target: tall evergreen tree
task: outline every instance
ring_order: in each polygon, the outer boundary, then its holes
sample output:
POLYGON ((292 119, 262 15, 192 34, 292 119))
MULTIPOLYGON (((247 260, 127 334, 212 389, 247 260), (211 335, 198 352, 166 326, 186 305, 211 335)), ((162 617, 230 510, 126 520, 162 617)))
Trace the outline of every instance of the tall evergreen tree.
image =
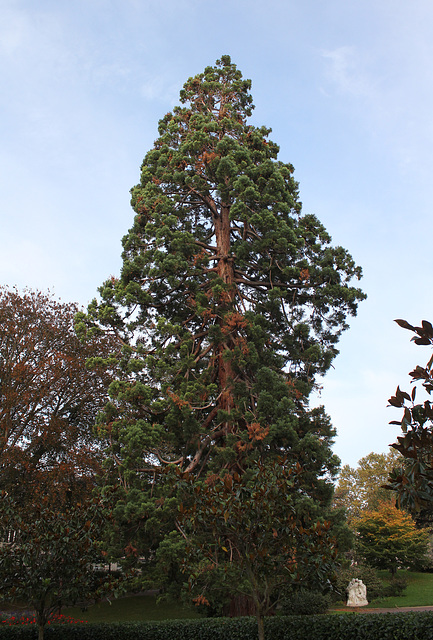
MULTIPOLYGON (((364 294, 350 283, 362 274, 345 248, 332 246, 330 236, 314 215, 303 215, 292 165, 277 160, 278 146, 267 138, 271 129, 247 124, 253 108, 250 86, 227 55, 213 66, 187 81, 180 95, 181 104, 159 122, 159 137, 143 160, 140 183, 132 189, 132 205, 136 213, 133 226, 123 240, 123 267, 119 278, 112 277, 100 288, 101 302, 94 301, 78 325, 83 333, 91 325, 113 332, 124 345, 118 380, 111 387, 112 400, 102 418, 111 439, 112 477, 125 491, 118 508, 136 545, 142 532, 153 528, 157 511, 170 510, 170 502, 162 499, 164 491, 160 473, 171 463, 200 479, 226 473, 242 473, 256 460, 280 456, 301 466, 307 494, 326 505, 333 491, 329 480, 339 465, 330 448, 334 431, 322 408, 309 409, 308 398, 318 379, 330 368, 341 332, 347 328, 347 317, 354 314, 364 294)), ((153 545, 161 539, 152 531, 153 545)))

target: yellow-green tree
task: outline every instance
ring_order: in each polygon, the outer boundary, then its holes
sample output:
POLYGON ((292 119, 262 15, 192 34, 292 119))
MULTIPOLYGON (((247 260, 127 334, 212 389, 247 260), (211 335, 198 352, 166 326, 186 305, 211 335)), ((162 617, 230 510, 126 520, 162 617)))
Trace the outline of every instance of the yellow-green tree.
POLYGON ((382 486, 388 481, 388 476, 393 468, 397 466, 402 458, 396 450, 390 449, 389 453, 370 453, 359 460, 357 467, 353 468, 348 465, 344 465, 341 470, 336 488, 333 502, 336 507, 341 507, 345 509, 349 524, 361 516, 364 511, 378 508, 379 503, 395 499, 393 495, 382 486))
POLYGON ((384 502, 379 504, 378 509, 366 511, 354 522, 357 534, 357 546, 359 554, 372 566, 379 569, 389 569, 393 576, 399 567, 418 567, 424 565, 427 559, 428 541, 428 531, 417 529, 412 517, 405 512, 396 508, 392 503, 384 502))

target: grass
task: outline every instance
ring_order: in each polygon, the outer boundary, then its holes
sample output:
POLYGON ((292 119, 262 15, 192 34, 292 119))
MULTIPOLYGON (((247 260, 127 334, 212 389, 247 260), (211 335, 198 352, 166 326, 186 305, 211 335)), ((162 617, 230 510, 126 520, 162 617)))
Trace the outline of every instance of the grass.
MULTIPOLYGON (((179 604, 165 602, 157 604, 155 595, 136 595, 113 600, 111 604, 107 602, 103 602, 90 606, 84 611, 78 607, 66 608, 61 612, 77 619, 84 619, 90 622, 108 622, 141 621, 194 618, 201 617, 196 608, 183 606, 179 604)), ((397 597, 389 597, 376 600, 368 605, 367 609, 421 606, 433 606, 433 573, 421 573, 400 570, 398 574, 407 577, 408 585, 404 595, 397 597)), ((390 576, 387 571, 378 572, 383 580, 388 580, 390 576)))
MULTIPOLYGON (((433 573, 425 573, 400 570, 397 575, 407 578, 407 587, 402 596, 378 598, 362 609, 370 609, 385 608, 389 609, 407 607, 433 606, 433 573)), ((387 571, 377 571, 380 577, 385 582, 390 581, 390 573, 387 571)), ((345 608, 344 603, 340 603, 336 609, 340 612, 345 608)))
POLYGON ((90 606, 85 611, 77 607, 66 608, 61 612, 78 619, 84 619, 90 622, 119 622, 128 621, 133 622, 142 621, 176 619, 193 618, 197 618, 201 617, 194 607, 186 607, 179 604, 163 602, 157 605, 156 596, 148 595, 137 595, 120 598, 111 602, 103 602, 90 606))
MULTIPOLYGON (((111 605, 106 602, 91 606, 84 612, 78 608, 67 608, 62 612, 77 618, 83 618, 91 622, 112 622, 158 620, 186 618, 197 618, 201 616, 194 607, 190 608, 171 603, 156 604, 156 596, 145 595, 122 598, 113 601, 111 605)), ((406 591, 402 596, 377 599, 368 605, 367 609, 421 606, 433 606, 433 573, 421 573, 401 570, 398 574, 407 578, 408 584, 406 591)), ((384 581, 389 580, 390 576, 389 572, 383 571, 378 573, 384 581)))
MULTIPOLYGON (((401 570, 397 574, 406 577, 408 584, 404 594, 398 597, 388 597, 379 599, 370 604, 367 608, 390 608, 401 607, 424 606, 433 606, 433 573, 424 573, 401 570)), ((379 574, 383 580, 388 580, 390 576, 388 571, 380 571, 379 574)))

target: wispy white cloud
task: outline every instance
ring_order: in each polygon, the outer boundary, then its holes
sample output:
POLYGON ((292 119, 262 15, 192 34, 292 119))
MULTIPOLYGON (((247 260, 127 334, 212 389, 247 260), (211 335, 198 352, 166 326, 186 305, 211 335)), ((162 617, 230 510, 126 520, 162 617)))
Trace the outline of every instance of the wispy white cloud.
POLYGON ((171 82, 169 75, 164 76, 158 75, 160 76, 149 76, 145 78, 141 85, 141 94, 144 99, 150 101, 156 100, 162 102, 173 104, 178 101, 180 85, 171 82))
POLYGON ((341 46, 331 50, 322 50, 321 54, 327 63, 325 71, 325 75, 328 81, 337 91, 357 97, 370 98, 375 94, 375 79, 367 74, 361 63, 361 53, 353 46, 341 46))
POLYGON ((343 113, 347 114, 366 134, 372 146, 380 145, 379 154, 386 148, 392 155, 400 173, 411 172, 418 174, 430 166, 433 156, 431 150, 433 143, 433 85, 430 80, 433 74, 433 46, 423 38, 421 29, 418 40, 414 31, 404 29, 402 23, 394 24, 393 38, 387 35, 370 47, 364 43, 348 44, 320 51, 320 56, 324 64, 321 85, 322 93, 343 113))
POLYGON ((12 57, 25 43, 28 37, 30 31, 30 27, 27 15, 22 10, 12 10, 12 8, 4 6, 2 10, 0 7, 0 53, 8 57, 12 57))

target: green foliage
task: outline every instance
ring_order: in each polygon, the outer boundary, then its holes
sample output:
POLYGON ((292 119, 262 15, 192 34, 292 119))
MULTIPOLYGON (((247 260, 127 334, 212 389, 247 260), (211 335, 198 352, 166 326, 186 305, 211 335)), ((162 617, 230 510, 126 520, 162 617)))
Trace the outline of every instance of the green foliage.
POLYGON ((359 460, 357 468, 352 468, 348 465, 343 466, 339 474, 338 481, 333 500, 334 506, 344 508, 350 522, 360 516, 364 510, 377 508, 380 502, 387 501, 390 497, 389 492, 383 486, 387 481, 390 472, 402 459, 396 450, 392 449, 386 454, 379 454, 372 452, 359 460))
MULTIPOLYGON (((413 640, 418 637, 427 640, 433 639, 433 613, 393 613, 381 615, 358 615, 354 614, 336 615, 298 616, 267 618, 266 623, 266 632, 272 640, 331 640, 337 638, 341 640, 397 640, 413 640)), ((47 629, 46 636, 47 640, 195 640, 251 640, 257 637, 255 629, 255 621, 251 618, 232 619, 221 618, 196 621, 174 621, 159 623, 133 623, 86 625, 78 627, 51 627, 47 629)), ((17 628, 4 628, 0 627, 0 640, 35 640, 35 630, 29 627, 17 628)))
POLYGON ((280 605, 280 610, 283 615, 315 615, 324 614, 328 611, 330 604, 330 597, 320 592, 301 589, 301 590, 288 592, 282 599, 280 605))
POLYGON ((101 547, 102 534, 107 523, 107 512, 100 503, 93 501, 86 504, 51 505, 47 498, 21 512, 16 504, 4 491, 0 498, 0 519, 2 531, 13 533, 13 541, 0 545, 0 598, 5 601, 24 601, 34 610, 39 630, 39 640, 43 638, 44 628, 50 616, 64 605, 87 601, 118 590, 118 584, 110 575, 100 574, 94 571, 94 565, 104 563, 105 559, 101 547))
POLYGON ((305 491, 301 468, 288 465, 287 460, 278 460, 256 465, 241 476, 227 474, 222 478, 213 478, 199 485, 189 474, 177 483, 188 504, 180 506, 179 525, 189 544, 186 562, 190 576, 190 586, 198 602, 212 601, 212 592, 239 593, 252 597, 258 616, 266 615, 277 604, 282 588, 291 585, 309 584, 325 588, 336 567, 336 541, 331 531, 330 523, 319 519, 320 510, 305 491))
POLYGON ((421 568, 426 565, 429 540, 428 531, 418 529, 410 515, 398 509, 392 503, 381 503, 376 511, 366 511, 355 523, 357 534, 357 549, 360 555, 372 566, 382 569, 388 569, 394 574, 399 567, 421 568))
MULTIPOLYGON (((284 456, 289 467, 302 469, 303 490, 322 527, 332 495, 332 481, 340 463, 330 449, 335 432, 322 407, 311 410, 308 399, 318 380, 331 366, 340 336, 364 295, 352 282, 362 274, 345 248, 333 246, 329 234, 315 216, 302 213, 292 166, 278 160, 278 146, 267 138, 271 130, 247 123, 253 109, 250 85, 227 55, 185 83, 178 105, 159 122, 159 136, 142 162, 140 183, 131 190, 135 216, 133 225, 123 240, 123 265, 119 278, 112 277, 100 287, 101 301, 90 304, 87 317, 80 317, 80 330, 115 335, 122 346, 115 382, 110 387, 111 400, 98 424, 111 443, 106 470, 106 486, 119 486, 115 515, 124 536, 113 541, 119 556, 144 559, 144 580, 152 580, 171 594, 182 589, 184 579, 176 568, 182 543, 173 531, 179 528, 176 519, 180 498, 163 471, 172 464, 197 481, 201 492, 207 478, 247 475, 255 465, 284 456)), ((302 509, 296 514, 302 524, 302 509)))
MULTIPOLYGON (((433 517, 433 432, 432 428, 433 412, 433 406, 429 398, 433 389, 433 355, 424 367, 418 365, 409 374, 412 379, 413 386, 410 394, 397 387, 396 394, 389 399, 390 406, 404 409, 401 421, 390 421, 402 427, 402 435, 397 438, 397 442, 391 446, 401 454, 404 463, 394 468, 389 477, 387 488, 397 492, 399 505, 413 513, 417 521, 421 525, 431 524, 433 517), (424 400, 419 401, 419 393, 424 393, 424 400)), ((397 319, 397 324, 415 334, 412 340, 415 344, 427 346, 433 345, 433 328, 430 322, 423 320, 420 327, 410 325, 406 320, 397 319)))
POLYGON ((347 588, 351 580, 355 578, 362 580, 367 590, 367 598, 369 602, 376 600, 384 595, 385 587, 376 570, 368 565, 362 564, 358 564, 342 568, 338 571, 336 578, 334 595, 336 599, 345 601, 347 598, 347 588))
POLYGON ((182 467, 190 471, 200 468, 211 448, 216 469, 245 457, 253 444, 292 449, 295 455, 318 459, 313 472, 335 464, 317 443, 316 428, 328 439, 333 433, 323 413, 306 411, 305 402, 317 376, 325 373, 336 353, 336 343, 363 294, 348 283, 361 273, 345 250, 331 247, 329 236, 313 215, 302 216, 292 167, 277 161, 277 146, 266 139, 270 130, 246 124, 252 108, 249 85, 227 55, 186 84, 180 98, 185 105, 164 116, 159 125, 160 136, 143 161, 141 183, 132 189, 132 203, 136 212, 134 226, 124 238, 122 277, 109 279, 101 288, 102 302, 90 305, 87 322, 118 334, 127 345, 119 362, 121 378, 112 388, 113 402, 105 418, 121 450, 121 476, 153 451, 152 467, 180 458, 182 467), (263 429, 256 436, 250 425, 258 425, 263 429))
POLYGON ((209 477, 205 483, 199 483, 189 474, 184 474, 177 484, 188 505, 180 504, 179 528, 189 543, 189 553, 185 560, 190 589, 198 604, 212 604, 212 597, 215 592, 228 595, 238 593, 251 599, 257 618, 260 640, 264 638, 263 618, 277 606, 285 587, 310 584, 326 589, 335 570, 337 557, 336 540, 331 531, 331 523, 318 517, 320 510, 308 494, 300 465, 291 465, 287 459, 271 460, 250 467, 243 475, 226 473, 223 477, 209 477))
POLYGON ((105 622, 130 622, 185 619, 194 619, 202 617, 199 607, 193 605, 185 606, 176 601, 166 600, 161 600, 158 594, 150 595, 133 595, 129 591, 128 594, 115 599, 105 599, 88 605, 84 608, 79 606, 65 608, 62 612, 77 619, 84 617, 86 621, 94 623, 105 622))
POLYGON ((383 593, 383 597, 398 597, 402 596, 406 589, 408 584, 407 577, 400 575, 393 575, 389 584, 385 586, 383 593))

